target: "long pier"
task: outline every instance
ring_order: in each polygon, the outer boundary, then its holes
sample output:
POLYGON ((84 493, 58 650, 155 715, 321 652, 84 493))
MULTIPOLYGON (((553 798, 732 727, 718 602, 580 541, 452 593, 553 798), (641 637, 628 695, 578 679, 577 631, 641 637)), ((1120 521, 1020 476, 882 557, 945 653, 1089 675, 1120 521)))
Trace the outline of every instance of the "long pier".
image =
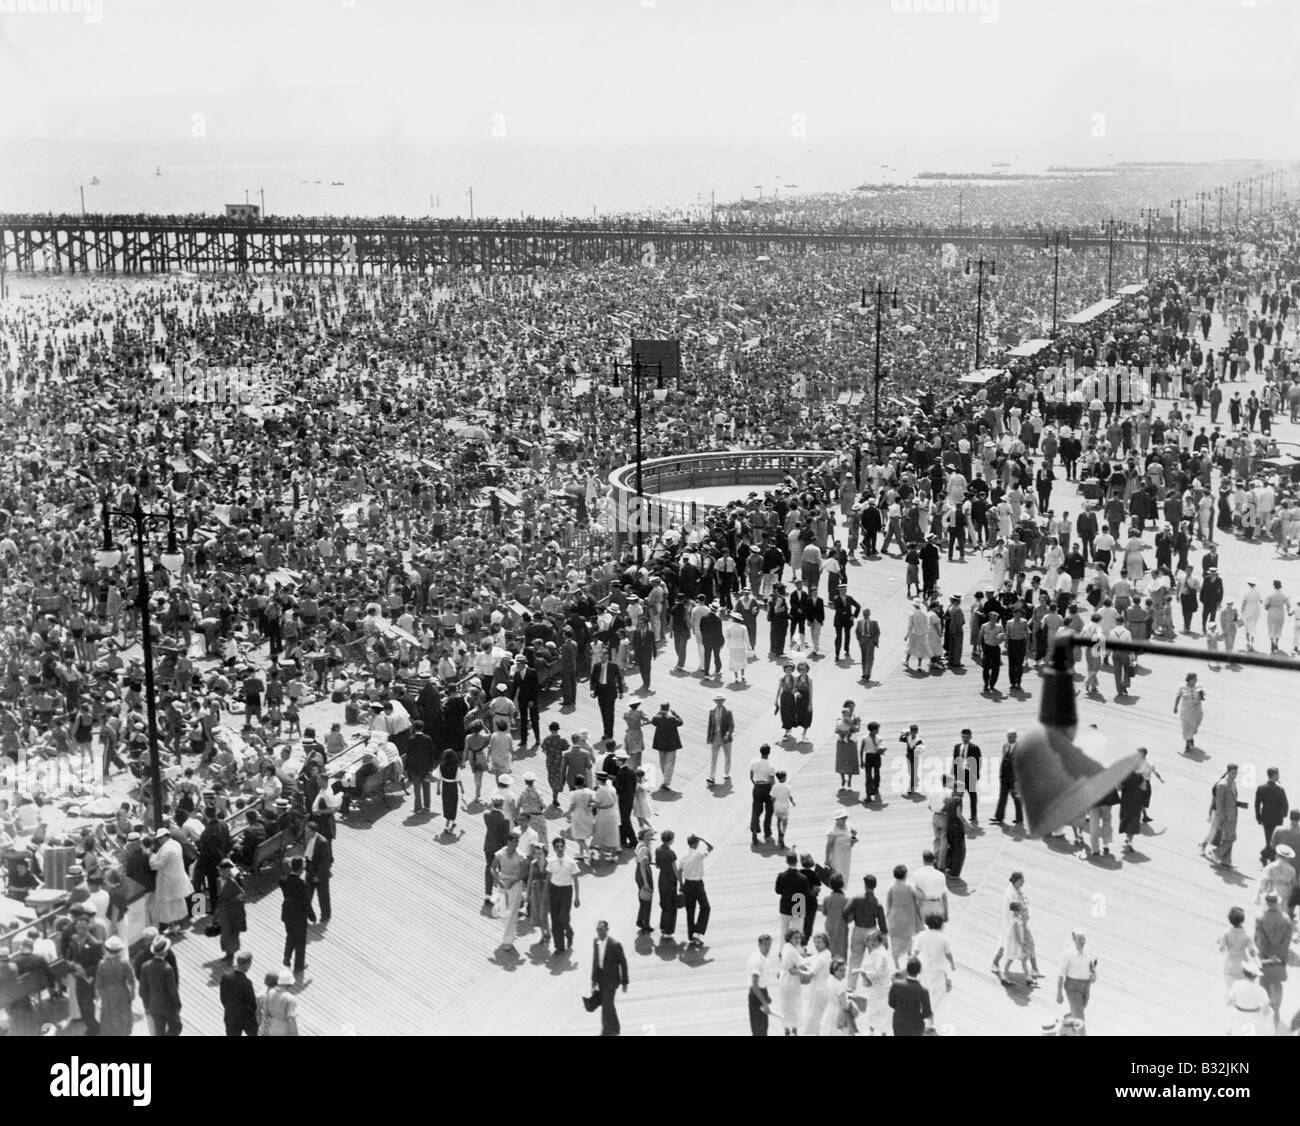
MULTIPOLYGON (((489 273, 513 273, 558 265, 590 264, 608 260, 645 263, 715 254, 750 256, 836 251, 922 243, 967 246, 1040 244, 1049 232, 1041 227, 804 226, 746 225, 716 222, 582 221, 519 220, 478 222, 392 219, 273 218, 240 219, 200 216, 0 214, 0 268, 21 273, 160 273, 174 271, 284 272, 310 274, 369 274, 469 269, 489 273)), ((1146 247, 1156 250, 1206 243, 1209 239, 1144 231, 1134 223, 1109 233, 1093 226, 1068 232, 1074 247, 1146 247)))

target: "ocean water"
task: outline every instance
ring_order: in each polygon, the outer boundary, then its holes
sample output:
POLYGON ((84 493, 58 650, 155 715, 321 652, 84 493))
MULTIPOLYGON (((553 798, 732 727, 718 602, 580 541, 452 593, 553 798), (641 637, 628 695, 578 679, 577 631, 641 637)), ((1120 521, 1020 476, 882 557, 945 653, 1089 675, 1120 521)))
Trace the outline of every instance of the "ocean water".
POLYGON ((262 192, 269 215, 320 215, 468 217, 471 187, 475 217, 561 216, 588 217, 596 213, 708 214, 711 191, 719 204, 737 199, 848 190, 861 183, 903 182, 927 167, 988 168, 988 155, 930 157, 915 151, 891 155, 808 145, 808 141, 726 147, 691 144, 646 146, 631 144, 544 148, 506 140, 432 148, 379 144, 362 147, 235 145, 201 140, 179 145, 72 145, 38 141, 6 144, 0 154, 0 211, 79 212, 83 187, 87 212, 218 213, 226 203, 260 202, 262 192))

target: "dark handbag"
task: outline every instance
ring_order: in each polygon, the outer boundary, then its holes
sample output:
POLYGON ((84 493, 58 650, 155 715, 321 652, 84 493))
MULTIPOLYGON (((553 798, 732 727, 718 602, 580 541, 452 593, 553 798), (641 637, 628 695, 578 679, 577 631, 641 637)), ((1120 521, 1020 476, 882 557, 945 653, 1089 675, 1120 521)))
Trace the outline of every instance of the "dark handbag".
POLYGON ((204 933, 206 937, 217 937, 221 934, 221 929, 219 925, 215 923, 210 923, 205 929, 204 933))
POLYGON ((596 986, 591 994, 583 998, 583 1004, 586 1011, 590 1013, 595 1011, 601 1007, 603 998, 600 988, 596 986))
POLYGON ((673 896, 673 905, 675 909, 681 909, 685 907, 686 901, 684 893, 679 891, 673 896))

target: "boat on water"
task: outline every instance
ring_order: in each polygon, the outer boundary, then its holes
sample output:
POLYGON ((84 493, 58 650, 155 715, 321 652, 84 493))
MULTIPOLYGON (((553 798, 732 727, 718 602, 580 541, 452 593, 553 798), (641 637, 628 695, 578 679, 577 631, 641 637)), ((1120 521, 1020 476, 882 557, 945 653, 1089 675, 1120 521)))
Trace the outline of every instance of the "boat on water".
POLYGON ((156 166, 155 176, 160 176, 162 175, 160 166, 156 166))
POLYGON ((340 181, 332 181, 330 186, 344 186, 346 182, 340 181))
POLYGON ((90 183, 91 186, 97 186, 101 183, 100 179, 96 176, 92 176, 90 183))

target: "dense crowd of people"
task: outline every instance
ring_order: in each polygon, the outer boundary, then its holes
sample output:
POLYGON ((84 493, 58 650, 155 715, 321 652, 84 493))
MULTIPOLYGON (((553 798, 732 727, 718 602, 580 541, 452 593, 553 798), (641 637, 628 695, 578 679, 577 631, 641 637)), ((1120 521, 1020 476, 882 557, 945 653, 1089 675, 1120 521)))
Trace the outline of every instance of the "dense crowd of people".
MULTIPOLYGON (((1063 629, 1088 635, 1087 691, 1109 667, 1122 695, 1131 664, 1104 641, 1176 634, 1175 607, 1215 645, 1284 648, 1282 623, 1300 614, 1285 592, 1245 591, 1236 607, 1217 578, 1216 535, 1268 536, 1283 554, 1300 549, 1300 503, 1270 425, 1300 409, 1294 342, 1300 284, 1293 214, 1259 223, 1254 251, 1220 245, 1168 263, 1143 291, 960 394, 955 379, 971 367, 976 302, 962 262, 934 248, 561 269, 520 278, 193 277, 35 293, 1 312, 0 568, 5 614, 0 828, 11 900, 40 901, 43 884, 72 891, 60 938, 16 932, 9 967, 19 977, 69 966, 72 1009, 87 1031, 128 1031, 133 988, 158 1035, 181 1031, 173 942, 196 913, 222 945, 227 1029, 292 1035, 309 926, 327 923, 335 824, 398 775, 430 818, 433 780, 448 832, 486 786, 484 900, 503 915, 502 947, 512 949, 521 914, 565 948, 584 866, 633 853, 643 932, 658 894, 661 935, 672 936, 680 899, 691 944, 704 941, 710 910, 703 874, 711 844, 691 837, 681 858, 649 825, 654 780, 671 791, 680 718, 630 707, 615 731, 625 676, 649 682, 653 657, 671 636, 681 668, 692 645, 704 671, 741 677, 764 623, 769 654, 821 650, 823 625, 870 685, 879 633, 842 584, 850 557, 898 554, 913 599, 905 656, 917 673, 973 661, 995 694, 1004 662, 1012 692, 1063 629), (645 456, 712 448, 824 449, 823 464, 654 539, 643 562, 609 531, 610 474, 636 441, 627 398, 609 394, 610 363, 633 333, 683 340, 683 383, 645 402, 645 456), (285 966, 255 1005, 240 948, 246 886, 278 841, 285 966), (834 405, 840 390, 870 387, 871 318, 859 290, 880 275, 899 288, 900 316, 887 319, 890 403, 878 427, 866 409, 834 405), (131 552, 105 567, 103 507, 173 515, 179 559, 171 560, 165 519, 150 532, 141 577, 131 552), (571 704, 582 681, 601 704, 602 734, 540 732, 539 701, 552 682, 571 704), (165 808, 155 809, 137 588, 148 590, 165 808), (941 588, 942 557, 989 551, 995 581, 968 606, 941 588), (573 856, 547 835, 545 811, 565 799, 573 856), (518 751, 542 752, 547 779, 513 774, 518 751), (1071 514, 1052 498, 1064 479, 1095 506, 1071 514), (1211 350, 1202 311, 1232 326, 1229 345, 1211 350), (345 716, 327 732, 302 717, 325 702, 345 716), (1264 373, 1263 390, 1243 400, 1231 385, 1244 372, 1264 373), (127 945, 131 904, 150 929, 127 945), (366 725, 364 752, 341 730, 366 725)), ((904 870, 915 903, 897 947, 874 895, 847 898, 819 943, 805 909, 776 945, 783 983, 820 982, 786 1030, 850 1030, 852 979, 866 990, 869 1027, 921 1028, 941 1005, 946 910, 904 870)), ((1051 275, 1041 249, 1007 250, 983 309, 986 356, 1049 332, 1051 275)), ((957 754, 953 776, 907 779, 928 792, 936 827, 928 867, 940 880, 961 875, 970 755, 957 754)), ((848 710, 837 722, 837 770, 846 788, 867 777, 866 803, 880 799, 880 737, 848 710)), ((1112 803, 1128 840, 1151 795, 1143 772, 1073 829, 1080 853, 1110 852, 1112 803)), ((1062 256, 1056 288, 1061 309, 1078 309, 1105 291, 1105 252, 1062 256)), ((773 705, 786 737, 815 725, 811 668, 791 662, 773 705)), ((824 858, 790 865, 843 899, 850 890, 845 829, 824 858)), ((770 835, 772 812, 793 800, 784 779, 759 767, 752 834, 770 835)), ((1023 896, 1007 904, 1006 962, 1033 960, 1023 896)), ((1225 784, 1207 843, 1229 865, 1236 805, 1225 784)), ((1061 986, 1078 1021, 1088 997, 1069 955, 1061 986)), ((729 780, 731 743, 721 711, 708 739, 729 780)), ((1202 697, 1179 699, 1185 744, 1193 745, 1202 697)), ((755 1032, 765 1012, 766 976, 750 989, 755 1032)), ((109 517, 110 537, 127 548, 127 526, 109 517)), ((618 1030, 608 981, 602 1024, 618 1030)))

